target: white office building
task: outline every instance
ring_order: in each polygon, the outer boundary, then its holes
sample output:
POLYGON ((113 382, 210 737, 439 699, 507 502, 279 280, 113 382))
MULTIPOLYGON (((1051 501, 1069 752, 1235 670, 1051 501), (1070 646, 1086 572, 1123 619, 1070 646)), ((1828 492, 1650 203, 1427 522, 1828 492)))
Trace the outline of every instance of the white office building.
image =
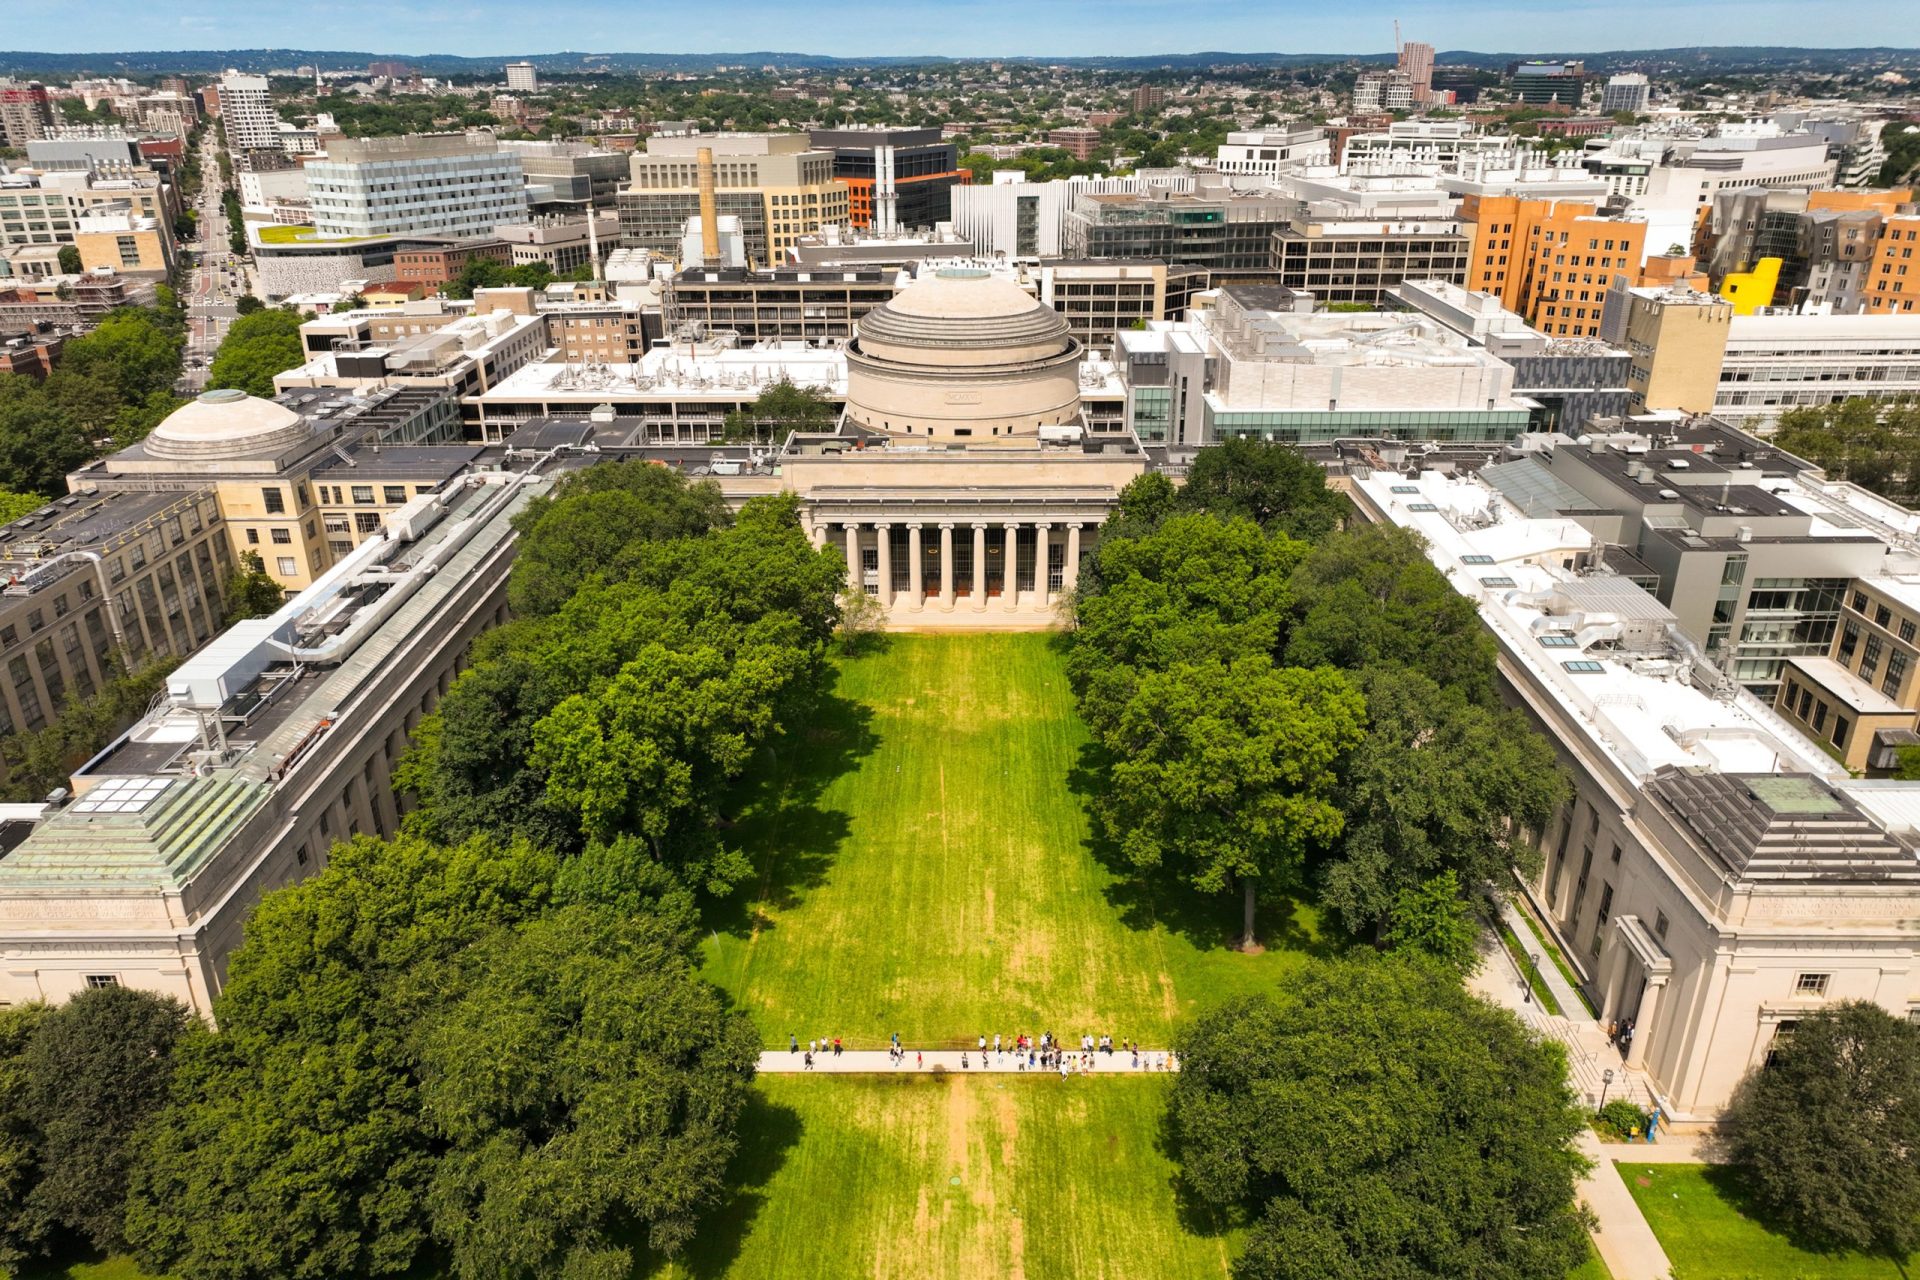
POLYGON ((506 85, 509 92, 538 93, 538 81, 535 66, 532 62, 520 61, 505 65, 506 85))
POLYGON ((1019 171, 998 171, 991 184, 955 186, 951 193, 954 230, 983 257, 1026 258, 1063 256, 1066 214, 1078 196, 1088 194, 1138 194, 1150 191, 1191 192, 1195 184, 1192 175, 1181 170, 1143 172, 1126 178, 1078 177, 1039 183, 1027 182, 1019 171))
POLYGON ((223 74, 219 84, 219 101, 229 149, 237 153, 253 150, 277 150, 281 148, 280 122, 271 102, 267 78, 229 70, 223 74))
POLYGON ((1650 99, 1650 85, 1647 75, 1636 73, 1624 73, 1611 76, 1603 88, 1601 112, 1609 115, 1619 112, 1641 113, 1646 110, 1650 99))
POLYGON ((1300 166, 1327 164, 1330 159, 1330 142, 1323 130, 1315 126, 1286 129, 1229 132, 1226 142, 1217 147, 1216 164, 1222 174, 1274 177, 1300 166))
POLYGON ((362 237, 416 233, 487 235, 500 225, 525 223, 529 214, 520 158, 485 135, 431 134, 392 138, 350 139, 333 144, 326 159, 309 164, 306 170, 315 231, 322 236, 362 237))
POLYGON ((1714 407, 1715 415, 1750 429, 1763 428, 1791 408, 1824 405, 1855 397, 1878 399, 1920 396, 1920 314, 1797 315, 1783 312, 1732 317, 1714 407))

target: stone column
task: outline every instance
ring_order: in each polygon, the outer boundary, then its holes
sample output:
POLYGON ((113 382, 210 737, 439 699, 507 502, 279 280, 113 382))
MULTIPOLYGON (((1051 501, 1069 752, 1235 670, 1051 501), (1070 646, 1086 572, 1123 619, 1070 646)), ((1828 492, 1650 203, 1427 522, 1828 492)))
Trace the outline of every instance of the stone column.
POLYGON ((1050 593, 1048 563, 1048 532, 1051 526, 1046 522, 1036 523, 1034 586, 1036 604, 1043 608, 1050 604, 1050 593))
POLYGON ((860 558, 860 525, 850 522, 845 525, 845 552, 848 563, 848 583, 850 592, 859 593, 864 591, 864 586, 860 558))
POLYGON ((940 574, 941 578, 940 601, 943 610, 952 610, 955 600, 955 588, 953 568, 953 523, 943 521, 940 525, 940 574))
POLYGON ((983 611, 986 606, 986 540, 987 526, 983 523, 974 523, 973 528, 973 562, 972 607, 975 612, 983 611))
POLYGON ((829 539, 829 530, 827 522, 817 517, 812 518, 810 529, 810 536, 812 544, 816 549, 822 549, 826 546, 829 539))
POLYGON ((1068 532, 1065 561, 1063 568, 1063 588, 1071 592, 1077 588, 1078 564, 1081 557, 1080 533, 1083 525, 1079 522, 1072 522, 1067 525, 1068 532))
POLYGON ((909 607, 917 611, 923 607, 925 599, 923 574, 922 524, 916 522, 908 524, 910 572, 909 607))
POLYGON ((1625 1062, 1627 1068, 1638 1070, 1643 1068, 1647 1044, 1651 1034, 1660 996, 1668 979, 1663 976, 1649 976, 1638 1010, 1634 1013, 1633 1035, 1625 1062))
POLYGON ((1005 528, 1005 546, 1003 572, 1003 609, 1009 611, 1017 608, 1018 594, 1018 523, 1009 521, 1005 528))
POLYGON ((890 607, 893 601, 890 523, 879 523, 875 525, 877 540, 878 572, 878 599, 883 607, 890 607))

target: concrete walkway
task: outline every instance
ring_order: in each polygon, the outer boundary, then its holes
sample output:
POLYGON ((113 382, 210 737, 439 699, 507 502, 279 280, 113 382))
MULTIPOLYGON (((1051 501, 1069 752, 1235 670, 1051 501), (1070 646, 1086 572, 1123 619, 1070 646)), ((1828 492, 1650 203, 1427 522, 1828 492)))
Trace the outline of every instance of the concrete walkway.
POLYGON ((1724 1158, 1710 1135, 1694 1133, 1678 1134, 1662 1133, 1655 1143, 1601 1143, 1601 1149, 1609 1159, 1622 1163, 1671 1164, 1703 1164, 1724 1163, 1724 1158))
MULTIPOLYGON (((815 1053, 813 1068, 806 1068, 804 1045, 802 1051, 771 1050, 761 1053, 757 1070, 770 1074, 898 1074, 927 1073, 939 1067, 951 1073, 984 1074, 1059 1074, 1059 1068, 1025 1067, 1025 1055, 1010 1051, 996 1055, 989 1049, 984 1058, 977 1051, 965 1051, 966 1067, 962 1066, 963 1050, 909 1050, 898 1064, 884 1051, 845 1051, 837 1057, 830 1053, 815 1053)), ((1077 1052, 1067 1055, 1068 1073, 1100 1076, 1135 1075, 1178 1070, 1172 1054, 1165 1050, 1140 1050, 1137 1068, 1133 1056, 1117 1048, 1112 1054, 1097 1051, 1087 1056, 1077 1052), (1091 1065, 1083 1069, 1079 1062, 1090 1059, 1091 1065)))
MULTIPOLYGON (((1629 1158, 1621 1144, 1603 1144, 1589 1131, 1578 1138, 1577 1148, 1595 1164, 1578 1185, 1576 1193, 1596 1218, 1597 1227, 1591 1239, 1614 1280, 1670 1280, 1672 1265, 1612 1161, 1629 1158)), ((1635 1146, 1632 1159, 1639 1160, 1661 1148, 1656 1146, 1635 1146)))

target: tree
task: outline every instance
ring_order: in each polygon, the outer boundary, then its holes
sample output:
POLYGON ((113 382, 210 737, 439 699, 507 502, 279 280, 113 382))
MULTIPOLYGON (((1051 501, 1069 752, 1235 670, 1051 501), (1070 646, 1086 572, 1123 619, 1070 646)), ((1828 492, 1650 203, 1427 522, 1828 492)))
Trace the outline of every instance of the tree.
POLYGON ((1457 976, 1465 976, 1477 969, 1480 928, 1471 903, 1464 897, 1457 875, 1449 869, 1423 882, 1403 888, 1392 903, 1382 940, 1387 948, 1406 956, 1431 961, 1457 976))
POLYGON ((1542 830, 1570 794, 1570 783, 1550 744, 1519 711, 1472 701, 1458 688, 1442 688, 1426 675, 1394 666, 1376 666, 1353 676, 1369 708, 1367 737, 1341 762, 1338 801, 1345 817, 1345 834, 1334 857, 1323 869, 1323 899, 1353 934, 1379 938, 1401 896, 1445 872, 1467 898, 1476 901, 1508 884, 1514 868, 1527 878, 1539 874, 1542 855, 1521 833, 1542 830))
POLYGON ((693 1238, 703 1213, 718 1201, 758 1053, 758 1034, 692 967, 693 931, 660 919, 587 904, 562 907, 516 929, 499 929, 459 957, 461 998, 429 1020, 420 1039, 422 1110, 449 1149, 440 1159, 427 1196, 435 1234, 447 1242, 456 1276, 530 1280, 551 1276, 626 1276, 634 1270, 639 1237, 656 1254, 672 1257, 693 1238))
POLYGON ((34 1003, 0 1008, 0 1273, 12 1277, 21 1263, 41 1255, 52 1227, 42 1204, 30 1198, 40 1174, 39 1138, 26 1100, 29 1080, 27 1052, 50 1010, 45 1004, 34 1003))
POLYGON ((871 646, 884 631, 887 623, 887 610, 877 597, 859 590, 846 593, 842 604, 839 634, 841 651, 849 655, 861 653, 871 646))
POLYGON ((81 992, 42 1021, 25 1054, 25 1107, 39 1139, 38 1181, 27 1199, 52 1220, 86 1238, 98 1250, 122 1249, 124 1213, 137 1132, 165 1102, 172 1073, 174 1048, 187 1029, 190 1014, 177 1000, 113 985, 81 992))
POLYGON ((1750 1074, 1737 1089, 1720 1123, 1730 1163, 1738 1167, 1755 1199, 1776 1223, 1815 1248, 1867 1250, 1903 1260, 1920 1246, 1920 1027, 1895 1017, 1871 1002, 1844 1002, 1801 1017, 1789 1036, 1782 1034, 1768 1064, 1750 1074))
POLYGON ((61 372, 93 380, 108 388, 122 406, 141 403, 157 392, 168 392, 179 378, 185 337, 178 313, 145 307, 121 307, 108 314, 93 331, 69 343, 63 351, 61 372))
POLYGON ((261 556, 250 550, 242 550, 237 564, 224 589, 224 612, 228 623, 267 616, 278 610, 286 601, 285 591, 279 582, 266 573, 261 556))
POLYGON ((1457 593, 1426 557, 1423 542, 1414 532, 1389 525, 1367 525, 1330 534, 1308 553, 1293 576, 1294 618, 1285 649, 1287 662, 1300 666, 1333 665, 1349 672, 1388 663, 1422 672, 1440 686, 1458 688, 1476 702, 1494 698, 1494 647, 1471 600, 1457 593))
POLYGON ((609 581, 622 578, 623 554, 640 544, 701 535, 729 525, 731 517, 719 487, 711 481, 689 482, 681 471, 640 460, 598 465, 565 478, 549 496, 535 499, 514 521, 521 535, 509 588, 510 603, 517 612, 534 615, 551 614, 570 598, 588 576, 598 574, 609 581))
POLYGON ((1178 493, 1182 509, 1249 518, 1262 528, 1307 541, 1319 541, 1341 524, 1348 510, 1345 498, 1327 487, 1325 471, 1288 445, 1242 438, 1232 438, 1199 450, 1190 468, 1187 485, 1178 493))
POLYGON ((82 257, 77 247, 71 244, 60 246, 57 254, 59 271, 63 274, 70 275, 80 274, 84 269, 82 257))
POLYGON ((304 363, 305 355, 299 335, 300 315, 288 309, 256 310, 233 322, 211 362, 208 389, 237 388, 257 397, 270 398, 274 393, 274 375, 304 363))
POLYGON ((48 499, 33 493, 17 493, 0 488, 0 524, 8 524, 47 505, 48 499))
POLYGON ((256 314, 266 310, 265 303, 259 298, 249 293, 240 296, 235 302, 235 308, 237 316, 244 317, 256 314))
POLYGON ((1198 889, 1213 894, 1238 886, 1243 898, 1243 947, 1256 948, 1255 903, 1260 889, 1298 889, 1309 849, 1332 840, 1341 832, 1341 813, 1331 801, 1335 762, 1361 738, 1365 708, 1360 696, 1340 673, 1330 670, 1276 669, 1263 653, 1226 662, 1180 663, 1142 677, 1137 689, 1104 741, 1115 757, 1097 810, 1107 834, 1138 867, 1151 868, 1171 859, 1198 889))
POLYGON ((417 1037, 423 1022, 456 996, 448 961, 483 936, 540 915, 550 903, 556 860, 543 851, 480 840, 450 848, 406 837, 385 844, 364 837, 335 847, 317 876, 264 896, 246 923, 244 945, 232 956, 228 983, 214 1003, 219 1031, 192 1034, 178 1046, 172 1100, 146 1132, 128 1206, 127 1233, 138 1257, 154 1271, 232 1280, 402 1275, 434 1252, 427 1199, 439 1149, 420 1108, 417 1037))
POLYGON ((1276 997, 1248 996, 1204 1014, 1176 1039, 1182 1067, 1173 1088, 1167 1120, 1186 1187, 1206 1205, 1258 1215, 1234 1272, 1237 1280, 1450 1280, 1461 1275, 1556 1280, 1582 1261, 1590 1247, 1574 1184, 1586 1165, 1571 1144, 1586 1122, 1569 1091, 1560 1047, 1537 1040, 1510 1014, 1467 994, 1452 973, 1388 959, 1315 961, 1285 980, 1276 997))
POLYGON ((727 440, 770 440, 791 431, 825 430, 830 428, 836 415, 833 403, 822 391, 813 387, 799 387, 784 377, 766 387, 749 407, 727 414, 722 431, 727 440))

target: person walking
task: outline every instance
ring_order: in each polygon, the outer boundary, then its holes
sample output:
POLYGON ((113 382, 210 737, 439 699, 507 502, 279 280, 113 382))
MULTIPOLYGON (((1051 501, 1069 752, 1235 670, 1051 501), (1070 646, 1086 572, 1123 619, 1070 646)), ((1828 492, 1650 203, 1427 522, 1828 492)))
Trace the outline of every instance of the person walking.
POLYGON ((817 1051, 819 1046, 818 1041, 814 1039, 810 1039, 807 1049, 808 1054, 810 1055, 817 1051))
POLYGON ((810 1048, 804 1055, 804 1070, 810 1071, 814 1069, 814 1057, 813 1052, 810 1048))
POLYGON ((968 1052, 963 1049, 962 1054, 961 1066, 963 1071, 969 1068, 968 1052))
POLYGON ((791 1032, 789 1037, 790 1043, 790 1054, 798 1051, 797 1037, 791 1032))
POLYGON ((1002 1058, 1002 1041, 1000 1033, 995 1033, 993 1040, 993 1048, 996 1059, 1002 1058))
POLYGON ((836 1058, 840 1056, 842 1052, 842 1043, 841 1038, 836 1036, 833 1040, 833 1054, 836 1058))
POLYGON ((916 1069, 919 1069, 924 1066, 924 1055, 922 1052, 916 1051, 916 1069))

